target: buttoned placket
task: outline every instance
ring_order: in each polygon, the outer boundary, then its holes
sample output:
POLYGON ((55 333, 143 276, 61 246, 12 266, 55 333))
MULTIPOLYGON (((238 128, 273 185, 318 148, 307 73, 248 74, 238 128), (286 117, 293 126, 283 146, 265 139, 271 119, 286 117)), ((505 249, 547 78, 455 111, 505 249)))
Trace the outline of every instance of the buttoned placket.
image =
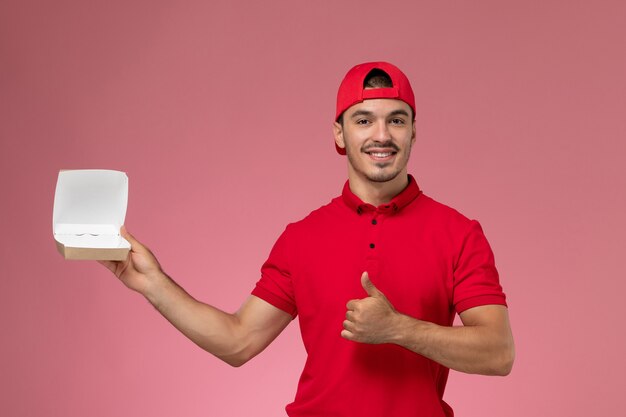
POLYGON ((357 211, 366 223, 366 231, 365 235, 367 240, 363 243, 367 246, 366 250, 365 269, 372 278, 378 275, 380 267, 380 254, 382 249, 380 240, 381 230, 387 217, 399 210, 395 204, 381 205, 373 210, 373 206, 365 207, 361 206, 357 211))

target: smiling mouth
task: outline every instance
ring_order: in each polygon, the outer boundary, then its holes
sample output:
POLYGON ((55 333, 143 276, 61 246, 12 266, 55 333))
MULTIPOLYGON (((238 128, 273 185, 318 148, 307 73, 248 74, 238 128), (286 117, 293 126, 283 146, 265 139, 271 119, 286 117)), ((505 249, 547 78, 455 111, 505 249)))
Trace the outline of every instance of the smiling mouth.
POLYGON ((397 153, 398 152, 389 151, 391 152, 375 152, 369 151, 371 152, 364 152, 366 153, 377 158, 384 158, 388 157, 397 153))
POLYGON ((376 148, 372 148, 364 150, 364 153, 368 155, 372 160, 377 162, 382 163, 390 162, 395 156, 399 151, 391 147, 382 148, 378 147, 376 148))

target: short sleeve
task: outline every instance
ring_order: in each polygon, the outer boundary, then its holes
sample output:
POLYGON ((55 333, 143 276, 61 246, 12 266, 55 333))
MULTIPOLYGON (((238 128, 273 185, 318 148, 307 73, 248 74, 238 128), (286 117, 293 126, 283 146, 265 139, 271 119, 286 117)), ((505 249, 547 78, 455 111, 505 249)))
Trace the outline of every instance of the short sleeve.
POLYGON ((298 314, 294 295, 290 264, 289 225, 276 242, 273 247, 268 258, 261 268, 261 277, 251 294, 258 297, 274 306, 286 312, 294 317, 298 314))
POLYGON ((456 312, 460 313, 470 308, 485 305, 493 304, 506 305, 506 298, 501 287, 493 253, 480 225, 477 221, 472 220, 468 231, 464 236, 455 266, 453 276, 454 280, 453 287, 453 302, 456 312))

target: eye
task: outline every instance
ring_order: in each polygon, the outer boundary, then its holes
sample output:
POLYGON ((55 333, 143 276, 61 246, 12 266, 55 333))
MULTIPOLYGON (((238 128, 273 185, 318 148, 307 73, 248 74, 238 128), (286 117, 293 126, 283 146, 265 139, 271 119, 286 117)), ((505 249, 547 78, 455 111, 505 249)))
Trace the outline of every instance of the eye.
POLYGON ((390 120, 390 123, 396 125, 401 125, 405 124, 405 120, 401 118, 394 118, 390 120))
POLYGON ((356 122, 357 125, 365 125, 369 124, 369 120, 367 119, 357 119, 356 122))

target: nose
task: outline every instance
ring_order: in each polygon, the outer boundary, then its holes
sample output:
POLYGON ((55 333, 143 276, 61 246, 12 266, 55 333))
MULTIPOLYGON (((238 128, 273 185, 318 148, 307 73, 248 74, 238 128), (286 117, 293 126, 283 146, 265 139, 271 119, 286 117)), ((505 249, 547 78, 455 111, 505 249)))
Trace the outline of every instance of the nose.
POLYGON ((386 121, 382 120, 382 121, 377 122, 375 127, 375 131, 372 139, 373 139, 379 142, 385 142, 389 140, 390 140, 390 133, 386 121))

